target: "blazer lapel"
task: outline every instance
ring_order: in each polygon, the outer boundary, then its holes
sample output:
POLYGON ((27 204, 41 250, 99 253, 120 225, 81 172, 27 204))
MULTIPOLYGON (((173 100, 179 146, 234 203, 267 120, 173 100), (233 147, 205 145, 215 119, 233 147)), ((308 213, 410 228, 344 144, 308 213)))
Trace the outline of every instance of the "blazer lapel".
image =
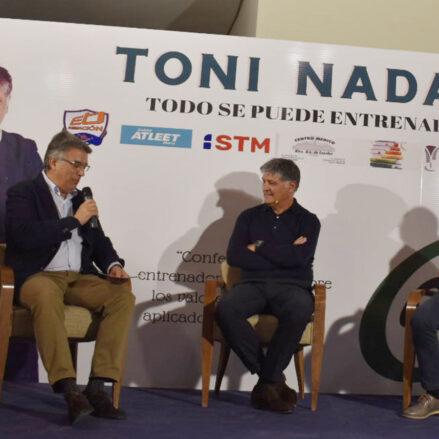
POLYGON ((34 180, 36 188, 36 193, 38 202, 38 206, 42 219, 55 219, 59 218, 59 213, 54 201, 52 195, 48 186, 41 172, 34 180))

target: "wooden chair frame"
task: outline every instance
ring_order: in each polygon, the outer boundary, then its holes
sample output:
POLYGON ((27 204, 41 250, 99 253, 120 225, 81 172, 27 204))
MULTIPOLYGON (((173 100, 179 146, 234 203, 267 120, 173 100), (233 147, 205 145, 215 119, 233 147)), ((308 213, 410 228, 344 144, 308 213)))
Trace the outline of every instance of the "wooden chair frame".
MULTIPOLYGON (((215 313, 216 303, 219 296, 219 290, 225 290, 226 286, 224 280, 220 279, 216 280, 212 279, 205 282, 205 289, 202 332, 202 407, 208 407, 214 341, 220 342, 221 346, 215 385, 215 395, 218 396, 221 384, 226 368, 230 352, 230 349, 223 340, 215 338, 215 313)), ((314 285, 315 301, 315 308, 313 316, 311 365, 312 397, 311 410, 315 411, 317 407, 323 356, 325 325, 326 293, 326 287, 323 285, 314 285)), ((304 385, 305 371, 303 349, 304 345, 300 345, 299 349, 294 356, 298 385, 299 395, 304 400, 304 385)))
MULTIPOLYGON (((21 308, 13 306, 14 290, 14 274, 11 268, 3 264, 3 255, 6 248, 4 244, 0 244, 0 404, 1 402, 5 369, 10 339, 24 342, 34 340, 33 338, 23 337, 17 337, 13 336, 13 317, 14 309, 21 308)), ((72 354, 72 359, 76 370, 77 366, 77 344, 80 342, 87 342, 95 340, 95 338, 80 339, 76 338, 69 338, 70 349, 72 354)), ((112 384, 112 395, 113 405, 117 408, 119 404, 121 389, 121 385, 123 374, 123 369, 119 381, 112 384)), ((125 346, 124 358, 125 358, 127 346, 125 346)), ((87 310, 92 315, 91 311, 87 310)))
POLYGON ((406 306, 405 313, 404 349, 403 372, 403 408, 404 410, 408 408, 412 399, 412 388, 415 354, 413 340, 413 334, 411 322, 414 313, 424 296, 431 296, 437 293, 436 291, 423 289, 421 290, 414 290, 410 292, 406 306))

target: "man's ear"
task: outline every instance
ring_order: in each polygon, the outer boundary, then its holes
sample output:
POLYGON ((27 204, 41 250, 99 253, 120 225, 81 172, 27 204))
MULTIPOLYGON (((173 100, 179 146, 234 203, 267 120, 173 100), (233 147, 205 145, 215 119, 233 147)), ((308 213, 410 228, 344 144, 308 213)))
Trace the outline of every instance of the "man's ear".
POLYGON ((9 94, 6 99, 6 109, 5 114, 7 114, 9 109, 9 104, 11 95, 9 94))
POLYGON ((57 159, 53 157, 50 157, 49 159, 49 163, 50 167, 49 170, 50 170, 57 166, 56 165, 57 159))
POLYGON ((290 191, 291 189, 292 193, 296 193, 295 192, 297 188, 297 182, 294 180, 293 179, 290 183, 290 191))

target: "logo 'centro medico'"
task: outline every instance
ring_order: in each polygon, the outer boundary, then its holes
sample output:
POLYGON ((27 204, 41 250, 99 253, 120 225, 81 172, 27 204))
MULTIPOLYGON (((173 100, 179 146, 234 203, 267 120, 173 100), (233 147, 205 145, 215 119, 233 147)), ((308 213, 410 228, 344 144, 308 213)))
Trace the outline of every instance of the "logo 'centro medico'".
POLYGON ((270 138, 259 139, 255 137, 236 135, 235 136, 223 134, 218 135, 214 138, 212 134, 208 134, 204 136, 203 149, 210 150, 214 148, 221 151, 235 150, 241 152, 255 152, 259 150, 267 154, 270 152, 270 138))
POLYGON ((145 145, 166 147, 191 148, 192 138, 192 130, 154 127, 136 126, 123 125, 121 132, 121 143, 124 144, 145 145))
POLYGON ((107 133, 107 128, 109 120, 109 114, 101 111, 97 112, 92 110, 85 109, 83 110, 69 110, 64 112, 64 128, 88 144, 99 145, 101 144, 103 139, 107 133))

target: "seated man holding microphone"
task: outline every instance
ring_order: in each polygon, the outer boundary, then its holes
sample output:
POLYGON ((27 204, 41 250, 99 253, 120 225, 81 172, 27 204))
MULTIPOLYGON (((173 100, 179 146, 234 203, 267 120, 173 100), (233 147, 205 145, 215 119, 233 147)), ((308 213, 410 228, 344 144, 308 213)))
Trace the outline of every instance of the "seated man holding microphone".
POLYGON ((16 300, 31 311, 35 336, 40 354, 51 384, 55 392, 64 394, 71 424, 90 413, 100 417, 115 419, 125 419, 124 411, 114 407, 104 390, 104 382, 120 380, 124 351, 135 300, 124 279, 129 277, 123 268, 124 262, 116 253, 109 238, 105 236, 97 220, 98 212, 96 203, 91 199, 85 200, 84 195, 77 187, 81 178, 89 167, 88 157, 92 150, 86 143, 64 130, 53 137, 47 149, 44 160, 45 170, 35 178, 17 184, 8 190, 6 209, 6 240, 7 244, 6 263, 14 269, 16 300), (102 317, 94 351, 89 382, 82 394, 76 383, 76 377, 64 324, 64 304, 81 306, 100 313, 102 317), (94 263, 104 274, 114 278, 120 278, 119 283, 100 277, 94 263), (91 224, 93 217, 96 224, 91 224))

